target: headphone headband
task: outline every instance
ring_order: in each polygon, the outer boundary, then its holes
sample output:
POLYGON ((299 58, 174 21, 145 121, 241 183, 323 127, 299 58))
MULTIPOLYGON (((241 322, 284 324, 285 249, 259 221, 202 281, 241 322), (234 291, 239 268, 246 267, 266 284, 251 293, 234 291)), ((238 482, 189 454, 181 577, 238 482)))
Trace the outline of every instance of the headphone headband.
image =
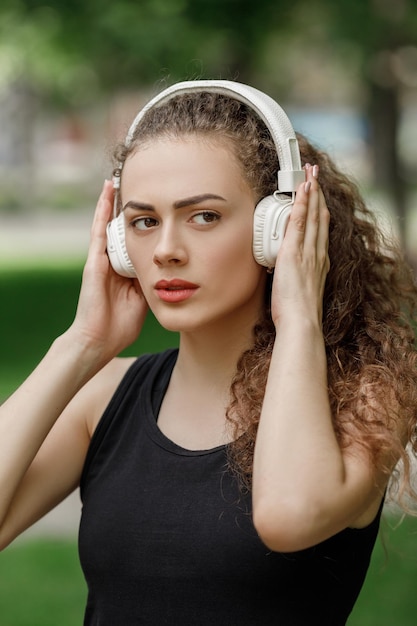
POLYGON ((276 149, 280 165, 280 169, 278 173, 278 192, 294 192, 300 183, 305 180, 305 174, 302 169, 297 139, 294 130, 288 117, 281 107, 268 95, 250 86, 233 81, 221 80, 197 80, 179 82, 169 87, 150 100, 137 115, 129 129, 125 142, 128 147, 133 139, 135 130, 147 111, 153 107, 164 103, 173 97, 180 94, 206 91, 226 95, 242 102, 254 110, 265 123, 272 136, 276 149))

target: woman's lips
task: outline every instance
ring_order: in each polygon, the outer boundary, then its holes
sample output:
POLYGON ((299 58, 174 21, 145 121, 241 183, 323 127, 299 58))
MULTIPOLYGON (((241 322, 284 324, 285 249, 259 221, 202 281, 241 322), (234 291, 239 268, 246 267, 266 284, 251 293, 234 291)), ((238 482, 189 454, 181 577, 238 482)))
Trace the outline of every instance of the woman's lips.
POLYGON ((155 290, 160 299, 169 303, 175 303, 183 301, 187 299, 193 295, 199 287, 195 284, 179 279, 174 279, 170 280, 164 280, 158 281, 155 286, 155 290))

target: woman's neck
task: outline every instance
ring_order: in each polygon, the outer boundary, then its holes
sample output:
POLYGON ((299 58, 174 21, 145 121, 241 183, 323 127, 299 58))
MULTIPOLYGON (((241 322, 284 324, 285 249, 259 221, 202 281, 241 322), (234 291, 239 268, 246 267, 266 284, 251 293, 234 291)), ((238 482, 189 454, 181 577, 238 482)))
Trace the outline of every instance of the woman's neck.
POLYGON ((231 326, 220 328, 208 328, 190 333, 182 333, 180 339, 180 346, 176 369, 181 378, 198 387, 210 385, 211 389, 230 389, 230 384, 236 370, 238 360, 243 352, 253 344, 253 330, 256 320, 251 320, 250 323, 241 324, 237 323, 231 326))
POLYGON ((207 449, 230 442, 234 435, 225 417, 230 401, 230 386, 235 373, 238 360, 244 350, 250 347, 252 340, 252 324, 247 328, 237 328, 227 333, 219 333, 218 328, 215 333, 203 332, 185 333, 181 335, 179 354, 159 413, 158 424, 161 431, 171 440, 187 449, 207 449))

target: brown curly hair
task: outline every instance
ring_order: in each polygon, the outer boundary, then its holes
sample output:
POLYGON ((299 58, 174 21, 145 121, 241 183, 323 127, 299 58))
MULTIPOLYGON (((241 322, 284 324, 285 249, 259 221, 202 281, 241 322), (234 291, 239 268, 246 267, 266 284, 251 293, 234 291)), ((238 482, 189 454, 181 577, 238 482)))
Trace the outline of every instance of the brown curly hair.
MULTIPOLYGON (((408 455, 404 448, 406 441, 413 453, 417 453, 417 376, 414 319, 417 300, 417 291, 411 270, 403 260, 399 247, 383 235, 372 212, 366 206, 356 185, 338 170, 327 154, 314 148, 303 136, 298 135, 302 163, 319 164, 319 180, 331 215, 329 239, 330 268, 325 287, 323 311, 323 329, 328 365, 328 390, 335 432, 342 447, 349 446, 353 438, 367 450, 375 467, 381 468, 381 458, 402 459, 403 477, 400 484, 401 494, 412 493, 408 455)), ((148 111, 136 129, 131 145, 120 145, 114 154, 118 168, 137 147, 158 138, 196 135, 231 146, 242 167, 243 175, 259 199, 272 193, 276 188, 276 175, 279 165, 274 143, 267 128, 251 108, 228 96, 204 92, 195 92, 175 97, 148 111)), ((234 441, 229 447, 230 466, 238 475, 243 486, 250 488, 255 441, 276 330, 270 316, 270 280, 266 289, 264 314, 255 327, 253 345, 241 355, 231 387, 231 398, 226 417, 233 426, 234 441)), ((383 468, 388 477, 392 470, 393 462, 383 468)))

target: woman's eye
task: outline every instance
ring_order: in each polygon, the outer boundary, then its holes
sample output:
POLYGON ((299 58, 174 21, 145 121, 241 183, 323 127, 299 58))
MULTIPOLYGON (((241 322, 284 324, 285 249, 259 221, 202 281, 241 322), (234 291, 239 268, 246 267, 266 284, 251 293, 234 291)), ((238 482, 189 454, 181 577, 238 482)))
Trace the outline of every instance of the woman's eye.
POLYGON ((220 219, 220 217, 218 214, 211 211, 204 211, 194 215, 192 219, 195 223, 204 225, 212 223, 220 219))
POLYGON ((138 218, 133 221, 132 224, 133 227, 138 230, 144 230, 152 228, 158 224, 157 220, 151 217, 141 217, 143 218, 138 218))

